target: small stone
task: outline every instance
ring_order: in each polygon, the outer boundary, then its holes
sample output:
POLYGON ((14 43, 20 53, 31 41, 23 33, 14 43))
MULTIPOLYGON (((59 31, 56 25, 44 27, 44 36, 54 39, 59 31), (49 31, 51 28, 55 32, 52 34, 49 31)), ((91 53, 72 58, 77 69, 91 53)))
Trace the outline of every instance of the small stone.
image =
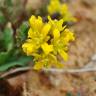
POLYGON ((95 61, 96 61, 96 53, 93 57, 92 55, 92 60, 95 61))

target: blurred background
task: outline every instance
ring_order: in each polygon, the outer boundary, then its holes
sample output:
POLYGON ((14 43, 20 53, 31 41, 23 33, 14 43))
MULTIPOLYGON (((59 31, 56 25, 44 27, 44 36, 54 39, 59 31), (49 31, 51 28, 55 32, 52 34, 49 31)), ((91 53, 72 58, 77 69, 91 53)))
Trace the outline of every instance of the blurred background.
MULTIPOLYGON (((38 72, 30 70, 31 71, 24 72, 23 74, 15 75, 15 73, 12 77, 8 78, 0 79, 0 96, 13 96, 14 93, 14 96, 96 96, 96 72, 73 73, 72 74, 68 73, 54 73, 38 72)), ((33 57, 29 57, 25 56, 23 52, 22 53, 21 45, 24 41, 26 37, 26 32, 28 29, 28 22, 27 22, 29 18, 32 14, 36 15, 40 15, 42 16, 46 15, 46 7, 49 1, 50 0, 0 0, 0 75, 1 75, 12 70, 21 66, 25 66, 33 64, 33 62, 31 62, 32 58, 33 57)), ((65 62, 65 68, 75 68, 75 69, 87 67, 96 67, 96 0, 61 0, 62 1, 60 2, 67 3, 70 11, 75 18, 77 18, 77 22, 75 23, 68 23, 71 30, 75 30, 74 31, 76 38, 75 42, 72 42, 69 48, 69 58, 68 62, 65 62)))

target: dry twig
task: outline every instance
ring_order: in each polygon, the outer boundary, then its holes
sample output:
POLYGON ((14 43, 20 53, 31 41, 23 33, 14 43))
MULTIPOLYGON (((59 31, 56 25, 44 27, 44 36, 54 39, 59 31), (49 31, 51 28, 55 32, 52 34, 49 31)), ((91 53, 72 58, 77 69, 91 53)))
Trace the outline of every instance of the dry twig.
MULTIPOLYGON (((48 69, 44 69, 42 70, 46 72, 57 73, 81 73, 88 72, 92 72, 96 71, 96 67, 91 68, 93 67, 90 68, 88 67, 89 68, 83 67, 85 68, 77 69, 58 69, 52 68, 48 69)), ((28 71, 32 69, 31 67, 23 67, 21 68, 17 68, 13 70, 11 70, 5 73, 0 76, 1 77, 3 78, 16 73, 21 72, 28 71)))
POLYGON ((16 74, 15 73, 27 71, 31 69, 31 67, 23 67, 21 68, 17 68, 9 71, 5 73, 0 76, 2 78, 6 77, 12 74, 16 74))

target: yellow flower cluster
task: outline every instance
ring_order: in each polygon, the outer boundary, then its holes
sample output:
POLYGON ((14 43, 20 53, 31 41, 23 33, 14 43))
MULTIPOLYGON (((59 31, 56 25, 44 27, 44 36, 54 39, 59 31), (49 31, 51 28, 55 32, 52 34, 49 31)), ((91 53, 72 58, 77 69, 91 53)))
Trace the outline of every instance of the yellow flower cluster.
POLYGON ((56 14, 54 13, 58 13, 62 16, 60 17, 63 18, 64 22, 71 21, 75 22, 76 21, 76 17, 75 19, 70 12, 69 12, 67 4, 63 4, 65 3, 61 4, 60 0, 50 0, 50 2, 47 9, 48 9, 48 13, 51 15, 56 14))
POLYGON ((45 67, 47 68, 54 67, 60 68, 63 67, 63 63, 62 65, 57 58, 57 55, 60 55, 64 60, 65 62, 68 58, 68 55, 66 51, 67 51, 69 42, 74 40, 74 34, 71 32, 64 26, 63 28, 62 24, 63 26, 63 19, 59 20, 52 20, 50 16, 48 16, 48 22, 44 23, 41 17, 39 15, 38 18, 32 15, 30 19, 29 20, 30 28, 28 32, 28 38, 24 44, 22 46, 23 50, 27 55, 35 57, 34 58, 35 63, 34 65, 34 69, 39 70, 45 67))

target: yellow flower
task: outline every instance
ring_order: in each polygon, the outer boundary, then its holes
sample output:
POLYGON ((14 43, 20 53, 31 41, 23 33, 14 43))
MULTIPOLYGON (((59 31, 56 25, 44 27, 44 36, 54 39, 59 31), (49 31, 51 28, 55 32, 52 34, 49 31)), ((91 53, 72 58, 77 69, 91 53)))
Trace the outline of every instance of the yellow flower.
POLYGON ((66 27, 61 25, 63 25, 63 19, 57 20, 56 19, 54 20, 53 21, 49 15, 48 18, 49 22, 48 23, 52 26, 52 30, 57 29, 60 31, 61 31, 66 27))
POLYGON ((49 14, 51 14, 59 12, 61 6, 59 0, 51 0, 49 5, 47 9, 48 9, 49 14))
MULTIPOLYGON (((30 37, 34 38, 34 35, 38 36, 41 35, 43 36, 41 37, 46 37, 49 31, 50 31, 51 25, 47 23, 43 23, 43 21, 41 17, 39 15, 37 19, 36 17, 32 15, 30 19, 29 18, 29 23, 31 27, 29 30, 28 35, 30 37)), ((38 38, 39 37, 37 37, 37 38, 38 38)))
POLYGON ((41 70, 44 66, 45 65, 41 62, 36 62, 33 68, 35 70, 41 70))
POLYGON ((68 54, 62 50, 59 49, 58 51, 60 55, 64 60, 65 61, 69 60, 68 59, 68 54))
POLYGON ((43 21, 41 17, 39 15, 37 19, 33 14, 29 20, 30 27, 35 31, 37 31, 41 30, 43 25, 43 21))
POLYGON ((68 59, 68 55, 66 51, 68 49, 67 45, 68 47, 69 42, 74 40, 75 38, 74 37, 74 33, 72 32, 67 28, 66 27, 65 25, 63 28, 63 23, 60 21, 63 19, 59 20, 53 20, 49 17, 48 16, 49 20, 49 25, 50 23, 52 27, 51 28, 52 33, 53 37, 52 41, 51 39, 51 44, 52 44, 54 49, 54 53, 57 54, 59 53, 60 55, 64 60, 65 61, 69 60, 68 59))
POLYGON ((52 15, 56 13, 58 13, 62 16, 60 17, 65 21, 63 22, 71 21, 76 22, 77 21, 76 18, 74 18, 68 9, 68 5, 67 4, 63 4, 59 1, 61 0, 50 0, 50 2, 47 9, 49 14, 52 15))
POLYGON ((48 55, 42 54, 41 53, 38 59, 40 60, 37 60, 33 68, 33 69, 38 70, 45 68, 50 68, 51 67, 51 63, 50 65, 49 61, 50 63, 49 54, 48 55))
POLYGON ((28 31, 28 38, 24 44, 22 46, 24 52, 28 55, 33 55, 34 52, 38 52, 41 47, 42 44, 46 43, 49 39, 48 33, 50 32, 51 26, 51 25, 47 23, 43 23, 43 21, 41 17, 39 15, 37 19, 36 17, 32 15, 30 19, 29 20, 30 27, 28 31))
POLYGON ((36 62, 33 68, 33 69, 38 70, 40 70, 44 68, 56 67, 57 68, 63 68, 64 66, 64 64, 62 64, 59 62, 58 61, 56 57, 57 56, 55 56, 51 53, 47 55, 41 54, 40 59, 39 57, 40 60, 36 62))
POLYGON ((66 51, 68 48, 68 44, 75 39, 74 37, 74 33, 73 33, 68 29, 65 27, 67 26, 63 26, 63 21, 64 23, 63 19, 57 20, 52 20, 50 16, 48 16, 48 22, 43 22, 42 18, 38 16, 38 18, 34 17, 36 16, 31 16, 31 18, 29 20, 30 27, 28 31, 28 37, 26 41, 22 46, 23 50, 26 54, 34 57, 34 61, 35 63, 33 67, 36 70, 41 70, 39 69, 54 67, 59 68, 63 68, 63 63, 62 65, 60 61, 58 61, 57 57, 58 53, 64 60, 65 61, 69 60, 68 59, 68 53, 66 51))
POLYGON ((34 49, 35 46, 30 43, 24 43, 22 46, 24 52, 28 54, 26 55, 32 55, 32 52, 33 54, 35 47, 34 49))
POLYGON ((61 4, 61 7, 60 14, 65 15, 67 12, 68 14, 68 8, 67 4, 61 4))
POLYGON ((48 54, 53 51, 53 45, 49 45, 46 43, 45 43, 41 45, 41 47, 45 54, 48 54))
POLYGON ((74 41, 75 39, 74 33, 69 30, 70 29, 66 29, 62 32, 61 36, 62 40, 65 44, 65 45, 69 45, 67 44, 71 41, 74 41))
MULTIPOLYGON (((75 40, 74 33, 69 30, 70 29, 65 29, 64 32, 65 30, 66 37, 70 39, 72 41, 74 41, 75 40)), ((69 40, 68 39, 68 41, 69 41, 69 40)))

